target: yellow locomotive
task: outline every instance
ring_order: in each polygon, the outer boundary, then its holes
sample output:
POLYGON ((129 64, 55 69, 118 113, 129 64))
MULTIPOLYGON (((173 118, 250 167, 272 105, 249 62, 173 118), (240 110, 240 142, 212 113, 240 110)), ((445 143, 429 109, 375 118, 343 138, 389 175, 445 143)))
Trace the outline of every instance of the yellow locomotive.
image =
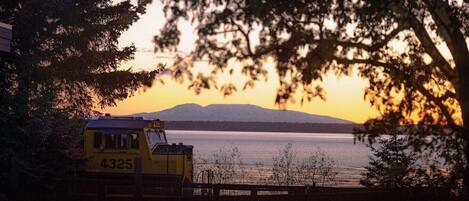
POLYGON ((88 160, 85 167, 85 171, 88 175, 92 174, 101 176, 118 176, 135 174, 136 165, 143 176, 149 176, 153 178, 163 178, 166 180, 177 180, 184 183, 191 183, 193 179, 193 163, 192 159, 193 151, 193 146, 189 145, 177 144, 168 144, 164 127, 164 122, 157 120, 145 120, 139 117, 114 117, 107 115, 97 119, 89 120, 84 131, 84 153, 88 160), (136 164, 137 158, 139 164, 136 164))

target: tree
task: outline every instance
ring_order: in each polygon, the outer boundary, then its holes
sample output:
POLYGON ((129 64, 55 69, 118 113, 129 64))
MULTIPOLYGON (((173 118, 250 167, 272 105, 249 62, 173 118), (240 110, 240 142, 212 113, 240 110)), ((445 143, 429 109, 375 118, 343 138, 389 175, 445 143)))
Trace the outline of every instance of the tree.
POLYGON ((324 152, 319 149, 313 153, 309 153, 307 157, 302 159, 299 161, 296 169, 298 180, 301 185, 319 186, 323 186, 336 184, 336 177, 338 173, 337 170, 336 162, 324 152))
MULTIPOLYGON (((121 48, 118 47, 118 39, 123 32, 145 12, 145 6, 150 1, 144 0, 134 4, 129 1, 114 2, 110 0, 82 1, 74 0, 60 1, 22 0, 3 0, 0 4, 0 21, 13 25, 12 54, 0 54, 0 114, 0 170, 1 192, 15 186, 41 186, 52 185, 57 177, 65 172, 75 162, 67 151, 79 145, 84 119, 96 113, 93 108, 97 105, 102 107, 114 105, 116 101, 132 95, 138 88, 151 86, 159 70, 147 72, 135 72, 130 69, 119 69, 120 62, 131 60, 136 49, 133 45, 121 48), (17 172, 17 177, 12 179, 11 171, 17 172), (7 181, 12 181, 15 185, 7 181)), ((25 197, 26 200, 34 199, 25 197)))
POLYGON ((221 148, 207 156, 198 156, 197 160, 195 160, 195 168, 198 175, 195 179, 202 179, 197 182, 204 182, 203 173, 209 171, 211 175, 210 180, 211 183, 225 184, 229 183, 244 182, 246 178, 246 171, 244 166, 247 165, 242 161, 242 157, 238 147, 229 147, 227 148, 221 148))
POLYGON ((324 186, 334 184, 337 173, 334 161, 318 148, 317 152, 310 153, 304 158, 298 158, 292 149, 293 144, 289 143, 279 150, 277 155, 273 157, 273 164, 271 169, 272 175, 269 177, 270 183, 281 185, 299 185, 324 186))
MULTIPOLYGON (((191 20, 196 26, 197 39, 194 51, 189 56, 179 55, 175 65, 174 76, 190 78, 194 89, 215 87, 213 76, 228 69, 226 63, 237 60, 248 79, 243 88, 250 88, 263 76, 268 76, 262 61, 270 57, 274 62, 280 79, 276 102, 282 105, 293 99, 296 92, 304 92, 301 101, 310 100, 315 97, 324 98, 324 92, 319 83, 327 72, 333 72, 338 75, 348 75, 355 69, 370 82, 364 97, 381 112, 380 117, 367 121, 363 130, 357 131, 358 138, 362 140, 366 137, 372 141, 377 135, 397 130, 409 135, 416 152, 423 149, 433 149, 445 159, 455 179, 464 177, 464 193, 469 196, 469 66, 469 52, 467 42, 469 34, 469 7, 467 1, 421 0, 343 0, 281 1, 219 0, 175 1, 163 0, 167 21, 165 26, 154 39, 156 51, 174 51, 181 35, 176 24, 183 19, 191 20), (194 76, 189 72, 192 61, 205 59, 215 68, 209 76, 198 75, 194 76), (421 141, 429 136, 436 139, 430 142, 421 141), (405 48, 396 47, 397 43, 405 48)), ((226 95, 236 91, 235 85, 230 83, 218 88, 226 95)))
POLYGON ((296 154, 293 152, 291 143, 288 143, 284 148, 279 150, 277 155, 273 157, 272 174, 270 180, 279 185, 292 185, 296 184, 295 172, 296 154))
POLYGON ((428 187, 436 187, 446 185, 446 181, 442 171, 434 166, 427 170, 428 167, 423 167, 422 161, 418 161, 418 155, 407 148, 409 148, 408 141, 405 136, 399 136, 394 133, 389 136, 389 139, 385 138, 378 139, 378 147, 376 147, 369 145, 374 156, 370 158, 369 166, 366 167, 367 172, 364 174, 364 178, 359 182, 366 187, 402 188, 427 186, 428 187))

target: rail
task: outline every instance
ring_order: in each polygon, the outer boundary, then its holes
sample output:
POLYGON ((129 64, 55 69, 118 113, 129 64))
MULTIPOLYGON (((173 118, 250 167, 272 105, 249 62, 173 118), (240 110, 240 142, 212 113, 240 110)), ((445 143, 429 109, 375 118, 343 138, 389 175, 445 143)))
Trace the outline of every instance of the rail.
MULTIPOLYGON (((371 188, 351 188, 329 187, 305 186, 254 185, 246 184, 184 183, 181 181, 170 180, 163 177, 159 177, 145 176, 141 174, 141 169, 139 166, 140 160, 136 160, 135 170, 134 174, 123 176, 110 175, 107 177, 102 175, 90 176, 86 177, 82 176, 76 176, 63 180, 63 184, 61 189, 54 189, 55 196, 64 200, 105 200, 109 201, 120 200, 133 200, 137 201, 146 200, 181 200, 208 201, 254 200, 258 201, 263 200, 306 200, 325 201, 334 200, 361 201, 372 200, 389 201, 400 200, 404 201, 417 200, 425 200, 429 201, 438 200, 448 200, 449 190, 442 188, 385 189, 371 188), (245 193, 234 194, 224 194, 225 191, 241 191, 245 193)), ((40 191, 33 194, 50 196, 50 194, 40 191)), ((54 200, 46 198, 42 200, 54 200)), ((209 178, 206 182, 210 182, 209 178)))
POLYGON ((181 186, 143 185, 139 191, 134 191, 135 187, 130 181, 125 186, 123 182, 116 184, 102 181, 102 183, 89 183, 82 179, 80 187, 78 183, 72 183, 67 186, 67 191, 66 200, 106 200, 110 201, 119 200, 175 200, 226 201, 237 200, 241 201, 248 200, 302 200, 307 201, 312 200, 317 201, 340 200, 354 201, 375 200, 385 201, 398 200, 406 201, 415 200, 425 200, 429 201, 438 200, 447 200, 448 189, 430 189, 426 188, 404 189, 378 189, 356 188, 323 187, 301 186, 285 186, 263 185, 225 184, 212 184, 194 183, 189 186, 181 186), (243 191, 246 193, 232 194, 224 194, 223 191, 243 191), (204 191, 208 193, 202 194, 193 194, 194 191, 204 191))
POLYGON ((285 192, 289 195, 294 194, 305 194, 312 191, 313 187, 309 186, 285 186, 263 185, 258 185, 236 184, 217 184, 197 183, 193 183, 190 187, 194 189, 209 190, 211 191, 213 196, 220 196, 220 191, 223 190, 249 191, 251 196, 257 196, 259 192, 265 191, 266 192, 285 192))

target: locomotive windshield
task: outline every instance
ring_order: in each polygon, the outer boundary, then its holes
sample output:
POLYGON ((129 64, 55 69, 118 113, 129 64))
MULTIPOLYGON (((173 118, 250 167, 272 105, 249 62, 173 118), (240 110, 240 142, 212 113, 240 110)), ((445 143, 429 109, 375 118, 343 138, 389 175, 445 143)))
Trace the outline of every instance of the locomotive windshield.
POLYGON ((148 130, 147 133, 149 145, 152 149, 154 149, 156 145, 161 144, 167 144, 167 141, 166 136, 164 130, 148 130))

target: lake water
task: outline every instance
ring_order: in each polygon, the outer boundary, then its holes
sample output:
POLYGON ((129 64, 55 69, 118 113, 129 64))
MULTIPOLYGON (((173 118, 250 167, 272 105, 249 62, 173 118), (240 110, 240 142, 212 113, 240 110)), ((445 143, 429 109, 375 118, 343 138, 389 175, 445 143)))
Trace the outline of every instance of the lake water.
POLYGON ((272 158, 278 154, 279 150, 284 148, 290 142, 293 150, 299 158, 303 158, 319 149, 324 152, 336 162, 337 166, 344 168, 362 168, 368 164, 368 157, 371 153, 369 149, 362 143, 358 142, 354 144, 354 138, 352 134, 318 133, 293 133, 271 132, 242 132, 220 131, 191 131, 167 130, 167 136, 169 143, 177 143, 182 142, 185 144, 194 145, 194 154, 209 155, 216 152, 222 148, 238 147, 243 159, 245 163, 254 164, 258 162, 268 165, 272 165, 272 158))
POLYGON ((278 154, 288 143, 292 143, 292 149, 298 158, 305 158, 310 154, 315 152, 319 149, 335 161, 339 173, 338 177, 340 178, 339 185, 346 186, 356 186, 364 167, 368 164, 368 156, 371 155, 370 149, 360 142, 354 143, 354 136, 350 134, 324 133, 293 133, 271 132, 242 132, 220 131, 191 131, 167 130, 167 136, 169 143, 182 143, 194 146, 194 151, 195 157, 200 156, 209 156, 217 152, 221 149, 233 147, 237 147, 241 153, 241 157, 244 163, 251 164, 261 163, 268 167, 272 164, 272 158, 278 154))

